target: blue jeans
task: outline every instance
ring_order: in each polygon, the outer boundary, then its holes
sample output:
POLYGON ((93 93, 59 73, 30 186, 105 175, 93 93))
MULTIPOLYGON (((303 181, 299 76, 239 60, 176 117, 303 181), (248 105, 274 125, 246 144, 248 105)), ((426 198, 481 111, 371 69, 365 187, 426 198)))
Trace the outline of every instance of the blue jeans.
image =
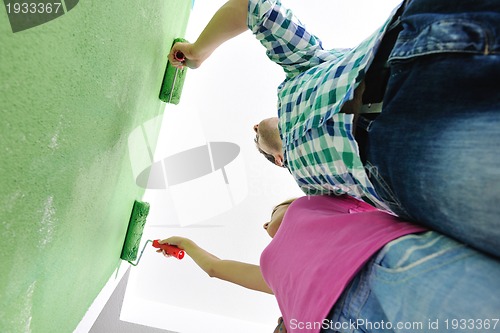
POLYGON ((366 332, 381 333, 396 332, 400 333, 487 332, 500 332, 500 262, 493 258, 433 231, 421 234, 409 235, 398 239, 386 245, 355 277, 331 311, 328 320, 324 322, 322 333, 345 332, 354 333, 366 332))
POLYGON ((393 211, 401 217, 429 227, 487 253, 500 257, 500 0, 412 0, 402 14, 403 27, 389 58, 391 74, 385 94, 382 114, 371 124, 368 136, 366 164, 371 169, 370 178, 377 192, 393 211))

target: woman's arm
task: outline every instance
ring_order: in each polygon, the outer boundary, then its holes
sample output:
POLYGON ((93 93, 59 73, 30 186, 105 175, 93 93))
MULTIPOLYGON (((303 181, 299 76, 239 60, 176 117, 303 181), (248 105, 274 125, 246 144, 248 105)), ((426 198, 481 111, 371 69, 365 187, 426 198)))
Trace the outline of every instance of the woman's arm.
POLYGON ((185 57, 185 63, 189 68, 196 68, 211 55, 214 50, 226 41, 244 32, 247 28, 248 0, 230 0, 217 11, 199 36, 195 43, 177 43, 173 46, 169 56, 169 61, 175 66, 182 66, 184 63, 174 58, 175 53, 179 51, 183 53, 185 57))
POLYGON ((231 260, 222 260, 201 248, 191 240, 186 238, 174 236, 161 241, 160 244, 167 244, 174 245, 185 251, 195 262, 201 268, 211 277, 215 277, 253 290, 274 294, 267 285, 262 276, 259 266, 231 260))

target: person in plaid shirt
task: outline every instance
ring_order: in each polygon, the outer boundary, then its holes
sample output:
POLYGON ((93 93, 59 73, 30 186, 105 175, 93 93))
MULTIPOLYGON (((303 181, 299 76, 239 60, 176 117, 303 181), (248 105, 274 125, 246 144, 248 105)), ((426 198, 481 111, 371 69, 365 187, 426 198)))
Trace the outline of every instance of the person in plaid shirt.
POLYGON ((278 88, 278 117, 264 120, 254 127, 258 149, 272 162, 289 170, 304 193, 311 195, 349 195, 404 218, 428 226, 495 256, 500 256, 500 204, 499 173, 500 154, 493 154, 491 148, 500 144, 499 79, 500 64, 495 56, 500 48, 495 28, 499 26, 500 1, 487 0, 479 4, 471 0, 419 0, 407 1, 396 9, 382 26, 355 48, 324 50, 319 39, 307 31, 302 23, 277 0, 229 0, 213 17, 195 43, 176 43, 168 58, 176 66, 199 67, 219 45, 249 28, 266 49, 268 57, 284 69, 286 78, 278 88), (383 100, 383 112, 376 118, 359 116, 367 75, 382 42, 395 25, 400 36, 391 46, 388 62, 391 67, 391 74, 383 100), (353 130, 357 124, 367 138, 360 146, 353 130), (183 52, 186 60, 180 63, 173 55, 179 51, 183 52), (446 62, 451 57, 455 63, 446 62))

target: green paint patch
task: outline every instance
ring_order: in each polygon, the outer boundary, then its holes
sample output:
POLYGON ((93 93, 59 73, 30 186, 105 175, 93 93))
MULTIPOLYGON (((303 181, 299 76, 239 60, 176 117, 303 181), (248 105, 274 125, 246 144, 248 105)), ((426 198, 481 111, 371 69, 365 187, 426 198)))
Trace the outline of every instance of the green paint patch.
MULTIPOLYGON (((191 6, 191 0, 156 0, 144 2, 109 1, 81 1, 69 12, 54 20, 14 34, 8 24, 0 24, 0 40, 2 59, 0 66, 0 108, 2 115, 0 126, 1 157, 0 164, 0 236, 2 240, 0 252, 1 271, 0 277, 0 332, 69 332, 73 331, 118 265, 133 202, 142 197, 144 191, 135 184, 129 153, 129 133, 145 122, 161 115, 163 105, 158 96, 166 66, 168 52, 174 39, 184 34, 191 6)), ((8 22, 6 11, 0 11, 0 22, 8 22)))

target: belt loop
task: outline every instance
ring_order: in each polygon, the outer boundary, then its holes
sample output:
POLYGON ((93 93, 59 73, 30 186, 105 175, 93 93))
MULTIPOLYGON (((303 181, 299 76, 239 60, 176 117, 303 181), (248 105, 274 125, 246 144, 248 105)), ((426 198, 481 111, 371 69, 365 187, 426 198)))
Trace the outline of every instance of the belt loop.
POLYGON ((361 115, 360 115, 357 120, 356 126, 366 131, 367 132, 369 132, 372 124, 375 121, 370 119, 369 119, 361 115))

